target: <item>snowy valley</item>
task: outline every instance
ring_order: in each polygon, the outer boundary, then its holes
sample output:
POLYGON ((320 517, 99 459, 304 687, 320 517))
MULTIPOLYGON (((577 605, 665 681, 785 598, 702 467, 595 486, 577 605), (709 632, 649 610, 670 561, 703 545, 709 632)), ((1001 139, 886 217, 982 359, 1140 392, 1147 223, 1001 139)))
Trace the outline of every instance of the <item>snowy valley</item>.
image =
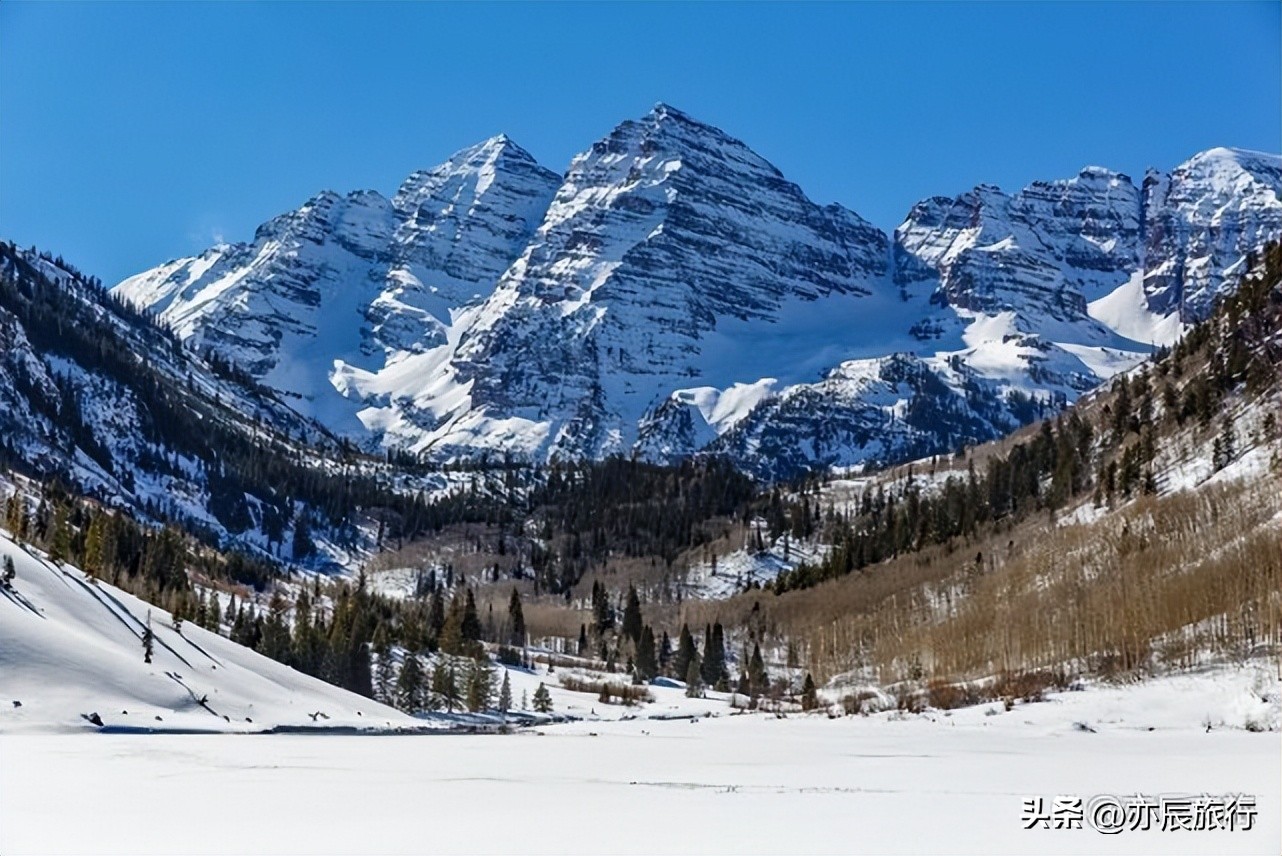
POLYGON ((408 176, 395 191, 321 192, 238 241, 163 263, 108 286, 52 251, 0 242, 0 852, 1259 853, 1282 841, 1282 537, 1282 155, 1215 147, 1139 179, 1096 165, 1010 193, 992 185, 922 200, 889 232, 839 204, 819 204, 746 143, 665 103, 608 131, 556 172, 502 133, 408 176), (1101 827, 1110 810, 1175 812, 1199 800, 1202 826, 1180 832, 1101 827))

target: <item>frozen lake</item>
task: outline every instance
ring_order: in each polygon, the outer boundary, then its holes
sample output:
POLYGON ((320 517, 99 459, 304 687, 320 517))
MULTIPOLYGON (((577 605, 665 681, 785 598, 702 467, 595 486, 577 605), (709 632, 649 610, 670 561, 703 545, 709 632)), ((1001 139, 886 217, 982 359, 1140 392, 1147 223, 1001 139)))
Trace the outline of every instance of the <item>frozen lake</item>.
POLYGON ((763 852, 1276 853, 1279 841, 1279 735, 1167 725, 1108 719, 1102 693, 1077 693, 987 717, 981 710, 899 719, 886 715, 846 718, 740 716, 691 721, 584 722, 506 736, 163 735, 25 734, 0 736, 0 853, 371 853, 526 852, 530 853, 763 852), (1260 809, 1253 832, 1124 832, 1109 837, 1090 829, 1024 831, 1021 800, 1030 796, 1162 793, 1253 793, 1260 809), (1074 729, 1072 719, 1085 703, 1096 716, 1096 733, 1074 729))

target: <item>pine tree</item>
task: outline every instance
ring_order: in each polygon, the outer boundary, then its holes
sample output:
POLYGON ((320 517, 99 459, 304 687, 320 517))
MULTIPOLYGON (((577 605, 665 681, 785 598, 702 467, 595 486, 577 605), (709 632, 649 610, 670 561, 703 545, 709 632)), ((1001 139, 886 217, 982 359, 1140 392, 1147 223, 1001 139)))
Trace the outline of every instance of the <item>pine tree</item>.
MULTIPOLYGON (((466 592, 465 604, 461 627, 461 636, 465 643, 479 643, 482 638, 482 627, 472 590, 469 586, 466 592)), ((470 651, 476 650, 475 646, 469 646, 470 651)))
POLYGON ((803 684, 801 702, 803 710, 813 710, 819 706, 816 686, 810 673, 806 673, 803 684))
POLYGON ((498 710, 506 722, 506 716, 512 705, 513 701, 509 674, 505 668, 498 700, 498 710))
POLYGON ((544 684, 541 682, 533 697, 533 707, 536 712, 541 713, 551 713, 553 709, 552 699, 550 693, 544 684))
POLYGON ((586 625, 581 623, 578 646, 578 655, 581 657, 586 656, 588 651, 588 642, 586 629, 586 625))
POLYGON ((724 690, 724 685, 728 679, 727 660, 725 646, 724 626, 718 621, 713 624, 712 646, 717 660, 716 669, 716 684, 718 689, 724 690))
POLYGON ((509 644, 515 647, 525 647, 526 630, 521 599, 517 590, 514 586, 509 604, 509 644))
POLYGON ((464 650, 464 639, 462 630, 463 622, 463 606, 461 601, 456 595, 450 602, 449 609, 438 638, 439 650, 451 656, 461 655, 464 650))
POLYGON ((467 670, 465 675, 466 685, 466 701, 469 711, 474 712, 484 711, 490 706, 493 696, 494 675, 488 659, 473 658, 468 660, 467 670))
POLYGON ((374 677, 375 699, 387 703, 391 700, 392 678, 390 643, 385 625, 380 622, 376 629, 372 644, 372 650, 376 658, 374 677))
POLYGON ((152 663, 154 648, 154 635, 151 626, 151 613, 149 609, 146 616, 145 630, 142 639, 142 644, 144 652, 144 662, 148 664, 152 663))
POLYGON ((52 528, 49 540, 49 559, 56 565, 60 565, 68 559, 70 550, 70 535, 68 528, 67 516, 64 508, 59 504, 54 513, 52 528))
POLYGON ((686 696, 692 698, 699 698, 703 696, 703 689, 700 666, 698 656, 690 660, 685 678, 686 686, 686 696))
POLYGON ((220 622, 221 610, 216 592, 211 588, 206 590, 207 602, 205 610, 206 621, 204 627, 214 633, 219 633, 221 629, 220 622))
POLYGON ((683 624, 679 637, 678 649, 676 653, 673 668, 674 674, 684 680, 688 672, 690 662, 698 660, 698 651, 692 635, 687 624, 683 624))
POLYGON ((100 576, 105 571, 104 564, 105 513, 97 513, 93 517, 86 534, 83 568, 87 575, 94 577, 100 576))
POLYGON ((608 596, 603 584, 598 581, 594 581, 592 590, 593 620, 594 635, 600 636, 613 626, 613 615, 608 596))
POLYGON ((418 655, 407 653, 404 659, 397 681, 397 694, 396 701, 399 708, 408 713, 417 713, 423 709, 423 677, 422 668, 418 655))
POLYGON ((292 553, 294 561, 302 561, 315 552, 315 547, 311 534, 311 522, 309 516, 305 511, 297 515, 293 532, 292 553))
POLYGON ((6 554, 3 561, 3 571, 0 575, 0 584, 7 588, 11 588, 16 577, 16 568, 12 557, 6 554))
POLYGON ((643 626, 637 648, 637 654, 635 664, 636 677, 643 682, 649 682, 657 675, 658 667, 652 628, 648 624, 643 626))
POLYGON ((722 683, 727 677, 725 665, 726 659, 724 645, 724 631, 722 625, 718 622, 705 628, 705 644, 701 672, 702 681, 706 686, 714 687, 722 683))
POLYGON ((759 645, 754 643, 753 650, 749 663, 748 672, 750 693, 754 696, 762 695, 768 688, 768 676, 760 650, 759 645))
POLYGON ((441 635, 446 622, 446 607, 443 593, 440 587, 434 585, 429 607, 428 624, 428 642, 431 647, 435 648, 439 647, 441 635))
POLYGON ((643 622, 639 597, 634 585, 629 584, 622 625, 622 631, 625 637, 631 640, 635 646, 640 640, 643 622))
POLYGON ((446 656, 441 658, 433 675, 433 688, 446 708, 450 712, 461 706, 464 699, 464 695, 459 684, 457 667, 453 657, 446 656))
POLYGON ((274 592, 268 607, 268 614, 262 625, 262 632, 258 647, 259 652, 282 663, 289 664, 290 644, 290 634, 286 619, 287 603, 279 590, 274 592))

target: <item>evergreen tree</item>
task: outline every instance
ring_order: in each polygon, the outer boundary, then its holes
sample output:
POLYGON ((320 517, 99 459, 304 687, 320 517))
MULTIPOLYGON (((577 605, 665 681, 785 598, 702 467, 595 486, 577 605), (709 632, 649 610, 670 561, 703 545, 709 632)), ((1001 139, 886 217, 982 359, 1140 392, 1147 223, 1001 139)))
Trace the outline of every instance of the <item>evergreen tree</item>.
POLYGON ((466 684, 466 702, 470 712, 479 712, 488 709, 492 701, 494 688, 494 673, 488 659, 471 658, 467 662, 467 668, 465 676, 466 684))
POLYGON ((578 645, 578 655, 581 657, 586 656, 588 652, 588 641, 586 629, 586 625, 581 623, 578 645))
POLYGON ((3 571, 0 575, 0 584, 7 588, 12 587, 16 574, 16 567, 12 557, 6 554, 3 561, 3 571))
POLYGON ((292 549, 292 554, 294 561, 301 561, 312 555, 315 551, 315 547, 311 533, 311 522, 309 516, 306 512, 300 512, 296 518, 293 532, 292 549))
POLYGON ((806 673, 802 689, 801 702, 803 710, 813 710, 819 706, 816 686, 810 673, 806 673))
POLYGON ((652 629, 648 624, 643 626, 638 644, 635 665, 636 677, 643 682, 649 682, 657 675, 658 667, 654 638, 652 629))
POLYGON ((144 652, 144 662, 149 665, 152 661, 154 650, 154 635, 151 626, 151 613, 149 609, 146 616, 145 630, 142 639, 142 644, 144 652))
POLYGON ((553 709, 553 705, 550 693, 544 684, 541 682, 533 697, 533 709, 539 713, 551 713, 553 709))
POLYGON ((268 607, 268 614, 262 625, 262 633, 257 650, 264 655, 283 663, 289 664, 290 642, 290 634, 285 617, 288 606, 279 590, 274 592, 268 607))
POLYGON ((436 648, 440 645, 440 637, 446 622, 446 606, 443 592, 440 587, 433 585, 428 617, 428 642, 431 647, 436 648))
POLYGON ((106 570, 104 566, 105 536, 105 520, 107 516, 104 512, 94 514, 86 534, 84 553, 83 569, 90 577, 98 577, 106 570))
POLYGON ((518 590, 513 587, 509 605, 509 644, 515 647, 524 647, 526 638, 526 630, 521 599, 518 590))
POLYGON ((724 645, 724 631, 722 625, 718 622, 706 628, 705 633, 705 645, 701 670, 701 677, 704 684, 710 687, 715 687, 728 678, 725 665, 726 661, 724 645))
POLYGON ((592 591, 593 621, 593 631, 595 635, 600 636, 613 627, 613 614, 604 585, 598 581, 594 581, 592 591))
POLYGON ((457 669, 453 656, 443 656, 438 660, 436 668, 433 673, 433 691, 449 712, 453 712, 455 708, 461 706, 464 696, 459 684, 457 669))
POLYGON ((505 668, 498 699, 498 710, 506 722, 506 714, 511 709, 513 701, 509 674, 505 668))
POLYGON ((716 683, 718 689, 724 690, 729 676, 727 666, 727 661, 725 645, 725 637, 723 625, 719 621, 714 623, 713 628, 712 644, 717 660, 716 683))
POLYGON ((629 584, 622 625, 622 631, 625 637, 631 640, 635 646, 640 640, 643 621, 639 597, 634 585, 629 584))
POLYGON ((374 677, 375 699, 385 703, 391 702, 392 676, 393 672, 391 661, 390 641, 385 624, 379 623, 375 632, 372 644, 372 650, 376 658, 374 677))
POLYGON ((219 633, 221 629, 220 622, 221 611, 217 595, 214 589, 211 588, 206 590, 208 602, 206 605, 206 621, 205 628, 215 633, 219 633))
POLYGON ((703 687, 700 666, 698 656, 690 660, 685 678, 686 686, 686 696, 692 698, 699 698, 703 696, 703 687))
POLYGON ((666 673, 671 665, 674 653, 672 647, 671 640, 666 630, 664 631, 659 645, 658 656, 658 673, 666 673))
POLYGON ((691 662, 698 660, 698 651, 692 635, 687 624, 683 624, 679 637, 678 649, 676 653, 673 669, 674 674, 682 679, 686 678, 691 662))
POLYGON ((56 565, 60 565, 68 559, 70 551, 70 535, 68 527, 67 515, 65 510, 60 503, 54 513, 52 529, 49 539, 49 559, 56 565))
POLYGON ((750 695, 757 696, 764 694, 769 684, 768 676, 760 650, 759 645, 754 643, 753 650, 749 663, 748 672, 750 695))
POLYGON ((424 709, 423 692, 423 675, 422 668, 418 655, 407 653, 404 659, 396 685, 397 690, 396 701, 399 708, 408 713, 416 713, 424 709))
MULTIPOLYGON (((469 587, 466 591, 465 603, 460 630, 462 639, 466 643, 479 643, 482 638, 482 628, 472 589, 469 587)), ((475 646, 469 646, 469 650, 475 650, 475 646)))

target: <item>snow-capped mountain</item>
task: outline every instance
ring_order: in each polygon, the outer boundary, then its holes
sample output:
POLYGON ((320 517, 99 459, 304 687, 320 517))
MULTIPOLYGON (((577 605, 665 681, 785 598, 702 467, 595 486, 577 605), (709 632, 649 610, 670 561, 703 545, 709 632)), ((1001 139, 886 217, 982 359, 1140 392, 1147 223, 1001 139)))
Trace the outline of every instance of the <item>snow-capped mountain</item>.
POLYGON ((349 374, 377 372, 405 355, 424 352, 446 343, 454 312, 489 295, 499 276, 520 253, 556 189, 558 178, 503 135, 459 152, 437 168, 411 174, 390 200, 371 190, 342 195, 324 191, 298 209, 261 225, 251 243, 217 246, 194 258, 176 260, 123 281, 114 290, 122 299, 153 311, 196 350, 212 349, 282 393, 292 396, 298 410, 350 435, 361 436, 367 430, 357 416, 367 402, 347 381, 349 374))
MULTIPOLYGON (((794 311, 826 306, 839 313, 852 311, 885 277, 888 247, 883 234, 840 206, 820 207, 740 142, 663 104, 641 120, 626 122, 574 160, 536 235, 462 338, 451 365, 460 383, 470 383, 468 404, 479 419, 448 428, 447 443, 484 442, 484 425, 493 415, 527 424, 528 450, 591 456, 627 452, 636 440, 638 422, 661 392, 697 384, 720 386, 770 373, 798 374, 787 353, 753 354, 759 334, 777 334, 793 321, 794 311)), ((831 326, 809 342, 814 352, 844 336, 831 326)))
POLYGON ((154 524, 177 523, 209 543, 255 556, 333 568, 369 547, 361 509, 390 509, 404 497, 448 491, 452 476, 439 473, 391 471, 386 463, 353 455, 319 424, 301 415, 270 391, 219 359, 197 356, 152 321, 113 299, 97 283, 58 259, 0 243, 0 468, 59 485, 154 524))
POLYGON ((1143 181, 1144 231, 1144 291, 1149 308, 1160 316, 1176 313, 1186 321, 1198 320, 1207 316, 1217 296, 1232 288, 1247 268, 1246 256, 1282 234, 1282 159, 1275 155, 1230 148, 1214 148, 1193 157, 1167 175, 1151 170, 1143 181))
POLYGON ((252 244, 218 247, 125 280, 115 293, 156 312, 184 339, 233 361, 334 430, 369 446, 407 448, 442 460, 493 452, 532 459, 631 454, 667 461, 706 450, 728 453, 754 471, 782 476, 812 466, 882 463, 993 437, 1077 395, 1171 341, 1238 278, 1249 253, 1282 233, 1282 157, 1219 148, 1202 153, 1169 174, 1150 173, 1140 188, 1125 175, 1091 166, 1070 180, 1040 181, 1011 196, 992 186, 918 203, 890 237, 839 205, 819 206, 743 143, 662 103, 640 120, 626 121, 578 156, 560 178, 501 136, 410 177, 390 201, 376 193, 325 194, 261 227, 252 244))

